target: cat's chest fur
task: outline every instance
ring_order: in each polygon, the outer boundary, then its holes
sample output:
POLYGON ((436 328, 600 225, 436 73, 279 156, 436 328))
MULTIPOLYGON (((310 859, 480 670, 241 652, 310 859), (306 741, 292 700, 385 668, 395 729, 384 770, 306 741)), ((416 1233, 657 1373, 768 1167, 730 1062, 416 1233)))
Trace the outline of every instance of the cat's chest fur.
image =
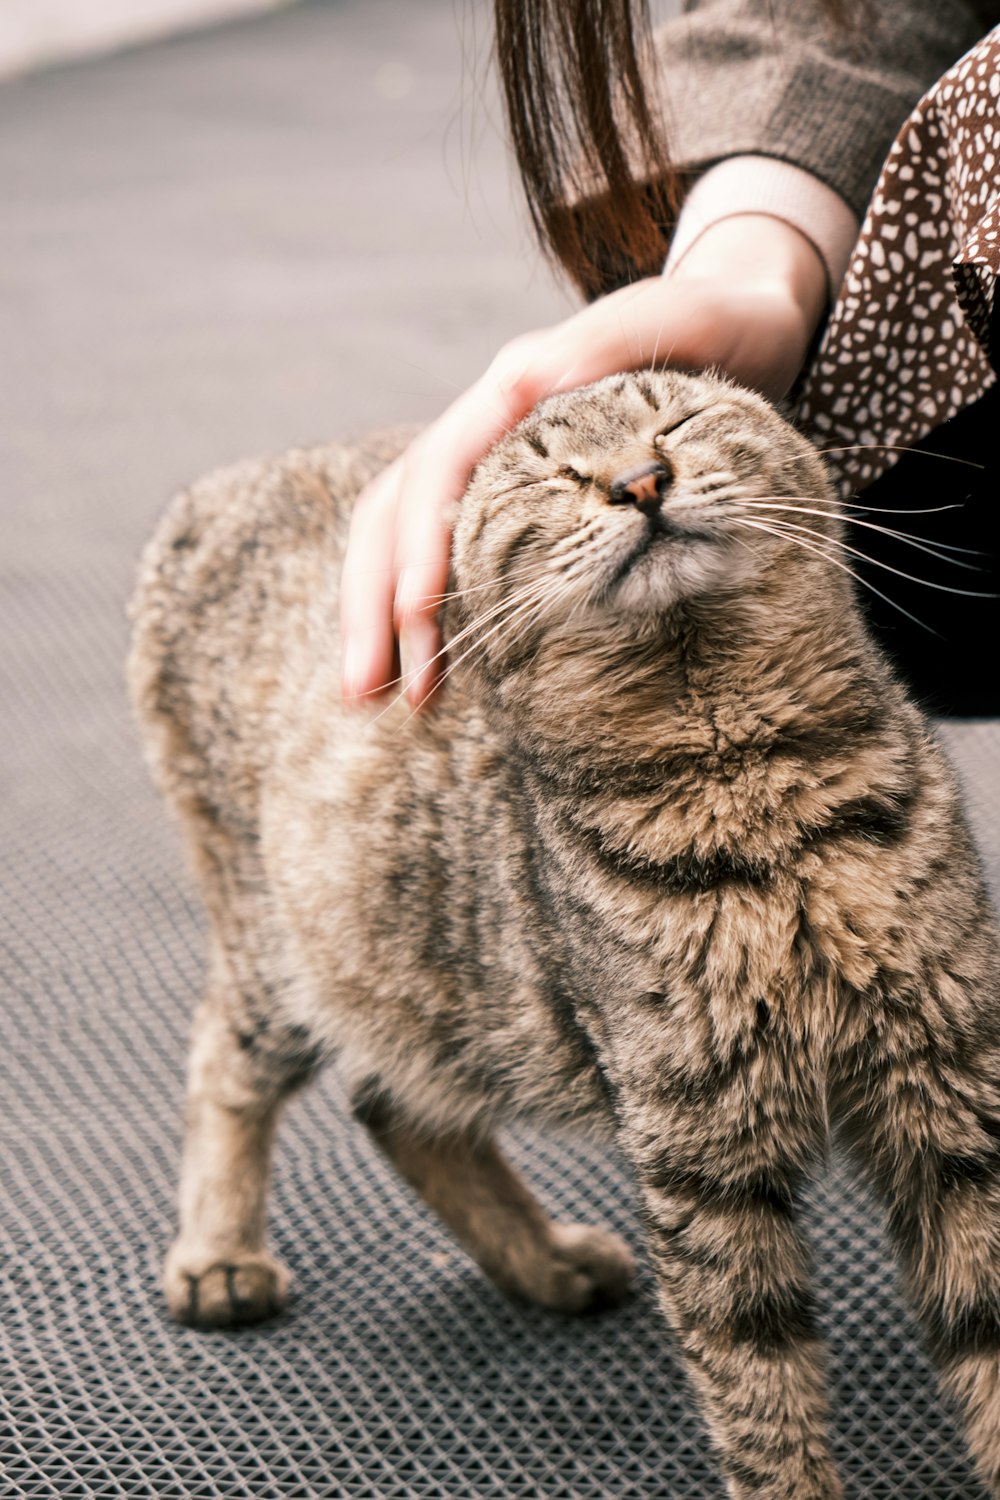
POLYGON ((406 1093, 408 1030, 414 1015, 437 1026, 451 1051, 456 1093, 468 1073, 524 1113, 608 1126, 614 1108, 607 1081, 637 1068, 663 1075, 712 1071, 722 1057, 752 1048, 762 1029, 781 1030, 786 1055, 822 1090, 827 1052, 838 1023, 838 987, 848 975, 862 985, 874 966, 870 942, 845 926, 864 886, 864 847, 819 858, 808 822, 821 796, 847 804, 856 772, 809 768, 807 759, 770 742, 758 715, 734 704, 711 722, 692 715, 674 741, 592 773, 521 754, 460 699, 407 731, 405 758, 394 726, 343 721, 331 674, 310 678, 311 714, 299 734, 286 734, 262 798, 262 848, 284 931, 298 935, 293 967, 301 982, 284 997, 288 1018, 340 1053, 351 1076, 377 1068, 398 1093, 406 1093))

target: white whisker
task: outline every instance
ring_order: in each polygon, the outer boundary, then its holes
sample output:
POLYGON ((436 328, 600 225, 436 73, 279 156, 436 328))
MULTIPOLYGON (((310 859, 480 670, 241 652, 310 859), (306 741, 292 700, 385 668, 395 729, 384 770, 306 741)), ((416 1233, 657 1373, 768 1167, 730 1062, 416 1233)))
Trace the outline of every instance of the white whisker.
POLYGON ((662 323, 658 329, 656 338, 654 344, 653 353, 649 364, 644 373, 651 376, 655 371, 659 345, 663 330, 662 323))
POLYGON ((815 450, 821 454, 842 453, 874 450, 913 453, 956 463, 981 470, 985 470, 985 464, 910 445, 883 443, 872 443, 820 448, 815 450))
POLYGON ((972 549, 953 548, 947 543, 928 543, 923 539, 896 529, 846 516, 835 510, 824 511, 809 507, 788 504, 770 500, 748 500, 743 503, 751 506, 756 505, 768 510, 779 510, 795 513, 828 517, 857 525, 896 539, 925 552, 945 562, 974 571, 984 571, 979 565, 948 556, 937 548, 967 552, 972 549))
POLYGON ((853 510, 890 515, 934 514, 965 507, 959 502, 952 502, 937 506, 913 508, 869 506, 860 502, 853 502, 811 495, 783 494, 781 495, 754 495, 749 498, 771 501, 806 501, 812 504, 831 506, 837 506, 845 510, 853 510))
POLYGON ((775 516, 773 524, 787 530, 804 532, 814 539, 836 547, 870 564, 881 568, 909 581, 938 590, 969 597, 986 598, 995 598, 1000 596, 990 592, 967 590, 921 578, 906 572, 860 551, 837 539, 818 535, 813 529, 775 516))
POLYGON ((397 706, 405 697, 410 686, 426 668, 443 657, 457 644, 483 625, 487 624, 505 609, 525 599, 537 585, 537 580, 533 580, 522 589, 497 601, 451 639, 423 665, 395 678, 393 682, 402 684, 402 690, 369 721, 374 724, 397 706))
MULTIPOLYGON (((495 577, 479 583, 470 585, 465 588, 449 591, 439 594, 420 596, 413 602, 421 604, 428 604, 443 603, 464 598, 474 592, 489 588, 496 589, 497 583, 495 577)), ((507 580, 515 582, 530 578, 537 570, 530 567, 525 568, 507 575, 507 580)))
POLYGON ((736 523, 757 529, 774 537, 785 539, 813 552, 829 564, 844 572, 855 581, 932 635, 941 638, 939 633, 858 574, 846 564, 819 546, 814 546, 794 535, 777 531, 766 523, 745 518, 732 517, 736 523))
MULTIPOLYGON (((512 626, 520 616, 530 612, 540 602, 538 596, 531 598, 523 599, 504 617, 482 636, 475 640, 458 657, 451 660, 435 684, 433 691, 437 691, 459 666, 501 631, 512 626)), ((401 727, 405 727, 417 713, 413 709, 401 727)), ((452 640, 444 650, 453 649, 456 640, 452 640)))

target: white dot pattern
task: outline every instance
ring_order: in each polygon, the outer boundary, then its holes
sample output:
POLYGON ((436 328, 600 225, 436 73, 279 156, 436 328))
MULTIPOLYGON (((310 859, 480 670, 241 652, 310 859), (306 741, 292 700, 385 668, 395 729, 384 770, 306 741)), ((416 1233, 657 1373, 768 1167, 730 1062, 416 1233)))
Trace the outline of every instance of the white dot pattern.
POLYGON ((995 379, 988 355, 995 282, 1000 263, 1000 194, 997 167, 1000 150, 1000 31, 998 27, 958 61, 925 96, 899 133, 885 163, 835 307, 794 416, 799 426, 828 454, 831 468, 846 490, 867 485, 894 462, 898 454, 979 397, 995 379))

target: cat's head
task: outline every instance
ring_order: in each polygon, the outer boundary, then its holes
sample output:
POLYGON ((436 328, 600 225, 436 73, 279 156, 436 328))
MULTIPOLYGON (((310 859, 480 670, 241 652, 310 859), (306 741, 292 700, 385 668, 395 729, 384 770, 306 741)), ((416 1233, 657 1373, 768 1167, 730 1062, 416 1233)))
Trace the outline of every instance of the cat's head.
POLYGON ((641 631, 686 603, 760 595, 783 569, 802 569, 834 550, 839 533, 824 472, 816 453, 763 399, 721 378, 666 371, 620 375, 545 400, 479 463, 457 517, 454 541, 454 583, 460 606, 449 611, 451 628, 471 629, 468 641, 489 637, 496 644, 577 626, 614 622, 619 630, 641 631))

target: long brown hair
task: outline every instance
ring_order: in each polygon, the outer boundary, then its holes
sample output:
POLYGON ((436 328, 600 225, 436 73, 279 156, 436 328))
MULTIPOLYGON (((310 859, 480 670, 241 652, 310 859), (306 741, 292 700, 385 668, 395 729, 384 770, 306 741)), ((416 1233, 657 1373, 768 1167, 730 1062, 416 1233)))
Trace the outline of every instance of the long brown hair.
MULTIPOLYGON (((494 0, 496 47, 507 120, 533 225, 544 252, 589 297, 659 269, 682 193, 679 174, 669 161, 668 144, 649 104, 643 73, 651 48, 648 0, 494 0)), ((865 0, 819 0, 819 10, 837 30, 845 31, 865 13, 865 0)))
POLYGON ((644 87, 642 61, 649 45, 648 0, 494 0, 497 53, 508 124, 533 225, 543 249, 588 296, 647 268, 663 257, 665 233, 677 202, 676 181, 644 87), (586 199, 586 215, 572 206, 586 199))

